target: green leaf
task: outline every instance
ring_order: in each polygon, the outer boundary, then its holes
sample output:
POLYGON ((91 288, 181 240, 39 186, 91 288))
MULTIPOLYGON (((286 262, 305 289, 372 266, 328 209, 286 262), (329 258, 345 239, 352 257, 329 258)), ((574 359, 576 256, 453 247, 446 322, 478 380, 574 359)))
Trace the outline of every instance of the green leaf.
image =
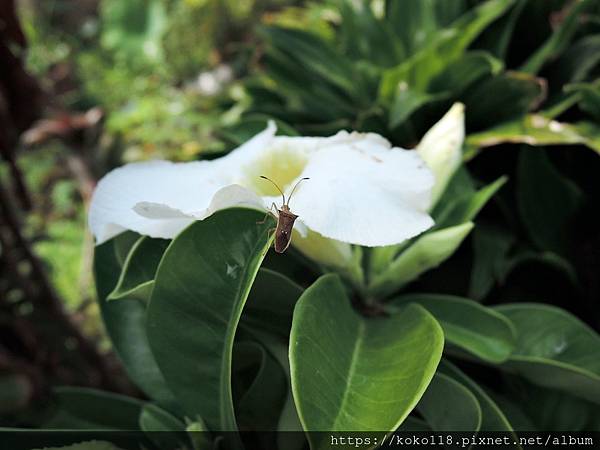
MULTIPOLYGON (((367 319, 357 314, 352 308, 339 278, 334 275, 324 275, 304 292, 296 307, 290 341, 290 361, 293 393, 301 422, 306 431, 335 431, 350 430, 373 431, 395 430, 415 406, 434 374, 443 348, 443 332, 433 317, 418 305, 411 305, 393 317, 367 319)), ((328 436, 309 434, 312 449, 329 448, 328 436)))
POLYGON ((130 251, 135 244, 141 237, 139 234, 131 231, 126 231, 113 238, 114 244, 114 250, 116 261, 119 266, 123 266, 128 255, 130 251))
POLYGON ((544 44, 532 55, 527 60, 521 67, 521 71, 533 74, 538 73, 547 61, 554 58, 568 46, 580 26, 581 19, 586 10, 594 5, 596 1, 590 0, 582 0, 572 3, 567 15, 562 19, 560 24, 544 44))
POLYGON ((516 348, 508 362, 504 363, 501 367, 517 373, 538 385, 567 392, 600 405, 600 337, 589 327, 567 312, 558 308, 547 305, 532 303, 502 305, 495 308, 511 320, 517 331, 517 343, 516 348))
POLYGON ((535 151, 526 148, 521 150, 517 172, 517 205, 522 220, 533 242, 540 248, 546 250, 551 250, 560 254, 564 254, 567 244, 565 234, 568 230, 567 226, 581 204, 582 194, 578 187, 571 181, 562 175, 553 166, 544 152, 539 150, 535 151))
MULTIPOLYGON (((473 395, 477 398, 482 414, 481 430, 486 431, 507 431, 512 432, 513 428, 503 412, 500 408, 487 394, 479 385, 447 360, 443 360, 440 365, 439 371, 454 379, 470 390, 473 395)), ((512 448, 520 448, 517 444, 512 448)))
POLYGON ((137 299, 147 301, 151 294, 157 267, 170 241, 163 239, 155 239, 145 236, 143 236, 133 245, 124 262, 123 267, 116 286, 112 292, 108 295, 107 300, 113 300, 127 298, 137 299))
POLYGON ((476 156, 480 149, 505 143, 516 144, 521 143, 534 146, 582 144, 586 146, 600 154, 600 126, 590 122, 580 122, 573 124, 564 123, 549 119, 540 114, 530 114, 521 119, 504 123, 484 131, 470 134, 466 139, 465 159, 469 160, 476 156))
POLYGON ((428 425, 435 431, 449 432, 454 431, 467 431, 474 432, 479 431, 482 421, 482 413, 477 399, 467 388, 457 381, 441 373, 436 373, 422 398, 417 405, 417 409, 425 419, 428 425))
POLYGON ((231 361, 234 337, 246 299, 263 258, 271 242, 267 231, 275 225, 271 217, 261 224, 264 214, 254 210, 234 208, 220 211, 204 220, 193 223, 176 238, 167 250, 157 271, 154 288, 147 312, 148 337, 154 354, 167 382, 186 415, 202 417, 212 431, 237 431, 233 408, 231 386, 231 361))
POLYGON ((293 312, 297 300, 303 292, 302 288, 285 276, 272 270, 261 268, 251 289, 242 318, 241 325, 277 335, 287 340, 291 329, 293 312))
POLYGON ((416 303, 422 306, 432 314, 440 324, 444 332, 446 342, 453 344, 475 356, 485 361, 497 363, 507 360, 515 346, 515 332, 510 321, 500 314, 469 299, 447 295, 431 294, 408 294, 393 299, 389 304, 394 310, 398 307, 411 303, 416 303))
POLYGON ((420 237, 394 260, 385 271, 374 276, 368 287, 368 292, 372 295, 381 298, 393 293, 410 282, 416 279, 424 272, 439 265, 453 254, 473 228, 473 222, 467 222, 462 224, 426 233, 420 237))
POLYGON ((53 390, 53 395, 56 402, 56 413, 44 424, 45 428, 113 430, 139 430, 138 419, 144 402, 129 397, 88 388, 68 387, 58 387, 53 390))
POLYGON ((169 409, 175 409, 175 401, 171 392, 167 386, 163 376, 157 365, 149 345, 145 325, 146 307, 145 303, 137 299, 124 298, 118 301, 107 301, 107 297, 114 288, 121 272, 121 265, 118 260, 124 261, 127 257, 123 257, 138 239, 133 233, 123 233, 115 238, 100 245, 95 248, 94 263, 94 268, 98 302, 104 325, 109 335, 114 348, 132 381, 150 397, 169 409))

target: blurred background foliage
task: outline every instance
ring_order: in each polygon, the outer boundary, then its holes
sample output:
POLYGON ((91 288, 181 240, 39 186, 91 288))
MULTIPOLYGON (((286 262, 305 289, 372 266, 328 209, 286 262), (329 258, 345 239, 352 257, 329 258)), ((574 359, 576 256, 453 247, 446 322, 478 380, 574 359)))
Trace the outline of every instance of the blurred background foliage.
MULTIPOLYGON (((467 134, 465 153, 468 168, 447 195, 457 195, 508 174, 509 181, 480 216, 473 236, 451 259, 413 284, 411 289, 466 295, 485 303, 509 300, 539 301, 559 305, 599 330, 600 225, 597 212, 600 141, 600 2, 592 0, 442 0, 327 0, 323 1, 261 0, 20 0, 16 6, 29 46, 24 56, 25 66, 44 92, 44 122, 37 122, 20 140, 18 162, 34 203, 22 231, 42 261, 57 295, 94 340, 103 340, 92 293, 91 264, 92 243, 85 230, 85 207, 95 180, 112 168, 130 161, 163 158, 182 161, 214 157, 233 148, 264 127, 268 119, 276 119, 281 134, 329 135, 343 128, 382 133, 396 145, 412 147, 456 100, 466 104, 467 134)), ((10 177, 4 163, 0 171, 3 182, 10 177)))

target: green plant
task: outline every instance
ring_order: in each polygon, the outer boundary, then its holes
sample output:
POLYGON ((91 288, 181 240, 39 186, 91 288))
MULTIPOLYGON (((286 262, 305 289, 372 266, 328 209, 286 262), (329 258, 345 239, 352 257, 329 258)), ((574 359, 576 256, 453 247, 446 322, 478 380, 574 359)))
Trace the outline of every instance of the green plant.
MULTIPOLYGON (((91 391, 59 391, 58 426, 79 426, 73 415, 88 427, 149 430, 209 430, 214 437, 227 430, 224 446, 238 449, 243 445, 235 430, 255 432, 260 448, 301 448, 306 444, 259 431, 272 430, 340 431, 453 430, 517 432, 521 430, 598 430, 600 395, 600 336, 585 322, 600 325, 585 314, 588 289, 578 252, 580 239, 597 236, 577 220, 583 211, 593 210, 597 191, 585 181, 598 169, 597 155, 577 147, 599 150, 597 61, 598 5, 588 0, 574 3, 515 0, 482 1, 333 2, 293 13, 312 21, 321 16, 317 34, 273 25, 263 28, 266 50, 263 67, 245 81, 241 121, 222 132, 229 141, 241 143, 274 118, 283 134, 327 135, 344 128, 380 133, 394 143, 415 146, 435 173, 439 187, 431 213, 436 225, 420 235, 394 245, 375 247, 325 247, 327 240, 277 256, 268 252, 274 220, 250 209, 224 209, 193 223, 170 241, 126 231, 96 247, 95 266, 99 303, 108 334, 132 379, 150 399, 141 403, 91 391), (425 133, 456 100, 466 105, 466 139, 452 126, 425 133), (531 39, 521 48, 515 45, 534 15, 548 16, 555 9, 563 12, 553 31, 545 23, 526 30, 531 39), (120 413, 108 418, 94 415, 96 401, 120 413), (543 284, 559 288, 550 302, 544 296, 543 284), (507 282, 516 274, 526 277, 526 282, 507 282), (531 404, 554 408, 551 416, 531 404), (530 146, 554 145, 556 153, 530 146), (335 264, 338 250, 346 265, 335 264)), ((319 435, 308 434, 310 448, 328 448, 319 435)), ((180 209, 165 209, 173 217, 186 217, 180 209)), ((183 433, 176 445, 193 445, 183 433)), ((463 112, 459 103, 446 118, 463 112)), ((195 448, 212 448, 204 441, 195 448)))

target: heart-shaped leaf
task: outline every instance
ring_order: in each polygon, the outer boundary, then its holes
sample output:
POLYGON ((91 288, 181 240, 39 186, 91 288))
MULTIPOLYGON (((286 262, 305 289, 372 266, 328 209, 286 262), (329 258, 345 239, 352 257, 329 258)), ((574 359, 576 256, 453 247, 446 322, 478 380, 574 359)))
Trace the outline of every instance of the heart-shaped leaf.
MULTIPOLYGON (((373 431, 391 431, 397 429, 419 400, 435 372, 443 347, 443 332, 433 317, 419 305, 411 305, 392 317, 366 318, 359 315, 353 310, 338 277, 334 275, 325 275, 304 292, 296 306, 290 341, 290 361, 293 393, 301 422, 306 431, 335 431, 350 430, 373 431)), ((318 434, 309 434, 312 449, 329 448, 328 437, 318 434)))

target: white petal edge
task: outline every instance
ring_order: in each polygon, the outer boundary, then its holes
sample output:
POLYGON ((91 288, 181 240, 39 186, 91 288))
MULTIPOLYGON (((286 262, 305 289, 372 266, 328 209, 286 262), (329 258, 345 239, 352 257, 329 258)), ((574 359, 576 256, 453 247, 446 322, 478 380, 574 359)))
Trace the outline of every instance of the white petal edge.
POLYGON ((433 219, 427 214, 434 178, 431 172, 416 152, 397 148, 366 151, 361 147, 333 146, 312 157, 301 176, 311 178, 298 188, 291 206, 292 211, 297 214, 308 227, 326 237, 349 243, 371 247, 396 244, 419 234, 434 225, 433 219))

